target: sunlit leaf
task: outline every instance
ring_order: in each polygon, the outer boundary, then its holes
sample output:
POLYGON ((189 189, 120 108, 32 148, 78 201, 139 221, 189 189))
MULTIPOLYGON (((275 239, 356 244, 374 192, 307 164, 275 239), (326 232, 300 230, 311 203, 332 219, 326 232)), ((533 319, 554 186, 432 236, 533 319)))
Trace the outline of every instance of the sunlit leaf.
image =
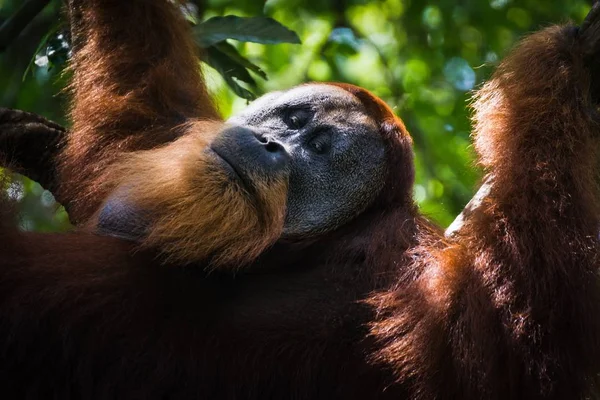
POLYGON ((254 64, 241 55, 239 53, 235 47, 225 41, 217 43, 214 47, 229 57, 233 61, 258 75, 263 79, 267 80, 268 78, 265 72, 258 66, 254 64))
POLYGON ((255 85, 256 83, 245 67, 214 46, 210 46, 206 51, 206 63, 216 69, 224 76, 230 76, 249 84, 255 85))
POLYGON ((213 17, 201 23, 194 27, 194 31, 199 44, 203 47, 207 47, 227 39, 232 39, 245 42, 252 42, 266 44, 293 43, 299 44, 301 42, 297 34, 272 18, 266 17, 249 17, 226 16, 222 17, 213 17))
POLYGON ((219 72, 230 87, 238 96, 248 100, 253 100, 256 96, 251 92, 240 85, 236 80, 238 80, 255 86, 255 82, 245 67, 234 60, 220 50, 216 46, 212 46, 207 48, 205 54, 205 62, 219 72))
POLYGON ((233 78, 228 76, 224 76, 224 80, 228 85, 234 92, 234 93, 240 97, 249 101, 256 99, 256 95, 250 91, 243 87, 238 83, 233 78))

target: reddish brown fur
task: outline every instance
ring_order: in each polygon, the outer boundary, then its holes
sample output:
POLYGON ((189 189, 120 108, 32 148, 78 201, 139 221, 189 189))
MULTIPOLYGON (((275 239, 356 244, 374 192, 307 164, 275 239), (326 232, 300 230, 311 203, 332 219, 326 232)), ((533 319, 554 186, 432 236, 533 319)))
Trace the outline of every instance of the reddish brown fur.
POLYGON ((396 368, 398 380, 411 382, 416 398, 545 398, 562 399, 589 396, 597 390, 597 375, 600 370, 600 302, 598 282, 598 242, 599 212, 597 171, 598 165, 598 124, 593 118, 593 105, 589 103, 589 72, 583 65, 573 29, 569 27, 552 27, 529 37, 501 65, 491 80, 477 94, 475 104, 475 142, 483 165, 494 178, 492 191, 454 239, 447 243, 429 235, 422 236, 418 247, 413 250, 414 268, 421 272, 414 282, 375 295, 370 302, 380 310, 381 318, 373 324, 372 334, 384 344, 376 358, 396 368))
MULTIPOLYGON (((205 275, 202 262, 195 268, 166 268, 155 260, 155 251, 167 251, 175 260, 201 258, 210 250, 194 243, 214 234, 189 222, 190 213, 201 220, 218 203, 209 183, 220 175, 208 175, 200 150, 220 126, 197 71, 188 32, 169 2, 154 0, 82 0, 76 35, 74 132, 64 156, 65 189, 77 203, 76 219, 87 220, 115 186, 133 188, 132 198, 158 214, 150 247, 138 252, 128 243, 83 232, 66 235, 39 235, 0 230, 0 389, 8 398, 233 398, 360 399, 389 398, 432 399, 591 398, 600 369, 598 261, 597 127, 589 99, 589 72, 583 65, 573 29, 551 28, 530 37, 504 62, 490 82, 479 92, 476 108, 476 144, 487 172, 495 178, 491 193, 453 239, 443 239, 440 230, 420 217, 411 199, 413 171, 409 137, 403 125, 381 101, 363 89, 340 85, 360 99, 378 123, 387 147, 388 175, 385 187, 373 205, 347 225, 322 237, 291 243, 280 241, 260 254, 246 273, 205 275), (189 190, 207 185, 208 205, 189 208, 198 197, 189 190), (167 181, 173 170, 185 179, 167 181), (142 182, 149 177, 156 185, 150 189, 142 182)), ((277 182, 260 191, 272 222, 260 242, 246 241, 256 214, 244 201, 240 221, 225 220, 213 227, 228 243, 212 243, 212 249, 235 246, 222 254, 239 260, 240 249, 254 257, 277 237, 281 224, 285 183, 277 182), (241 223, 240 236, 233 236, 229 223, 241 223)), ((225 205, 240 205, 238 193, 222 193, 225 205)))
POLYGON ((124 183, 138 205, 153 215, 149 234, 142 246, 155 247, 160 242, 160 249, 171 261, 184 262, 213 258, 213 265, 228 263, 238 265, 253 259, 278 238, 282 229, 286 182, 258 184, 260 198, 256 205, 242 195, 223 191, 223 176, 204 174, 202 164, 204 147, 220 130, 219 123, 181 123, 191 118, 219 120, 198 71, 198 62, 194 44, 188 26, 172 5, 165 2, 128 4, 118 1, 96 1, 86 5, 75 18, 80 22, 74 35, 77 47, 72 63, 74 74, 72 85, 74 100, 72 110, 73 130, 61 159, 62 197, 70 202, 70 217, 77 223, 89 219, 98 208, 101 200, 124 183), (170 145, 143 154, 128 155, 133 151, 158 147, 181 136, 186 137, 170 145), (107 22, 120 28, 108 30, 102 28, 107 22), (266 218, 257 219, 257 205, 266 218), (184 155, 178 148, 183 146, 190 146, 184 155), (125 31, 128 36, 127 42, 121 39, 125 31), (182 179, 170 179, 175 173, 182 179))
POLYGON ((110 174, 109 185, 126 189, 125 202, 134 205, 144 212, 149 222, 148 235, 142 242, 142 247, 159 249, 171 263, 186 264, 211 259, 210 267, 236 268, 255 259, 281 236, 284 221, 287 190, 287 180, 284 176, 270 181, 254 178, 257 199, 252 198, 242 187, 231 184, 230 179, 211 153, 206 150, 211 141, 219 133, 220 123, 196 121, 188 124, 184 130, 187 134, 168 145, 155 149, 128 154, 109 168, 110 174))
POLYGON ((207 92, 198 69, 196 50, 189 26, 171 3, 163 1, 149 2, 142 1, 92 0, 80 6, 76 0, 72 13, 77 31, 73 32, 74 42, 78 44, 72 60, 73 79, 72 86, 74 101, 71 112, 73 133, 62 156, 61 175, 63 197, 71 204, 70 216, 75 223, 85 221, 94 213, 110 188, 105 184, 105 169, 124 152, 154 148, 170 141, 185 133, 174 128, 189 118, 220 119, 207 92), (114 29, 104 29, 108 24, 114 29))

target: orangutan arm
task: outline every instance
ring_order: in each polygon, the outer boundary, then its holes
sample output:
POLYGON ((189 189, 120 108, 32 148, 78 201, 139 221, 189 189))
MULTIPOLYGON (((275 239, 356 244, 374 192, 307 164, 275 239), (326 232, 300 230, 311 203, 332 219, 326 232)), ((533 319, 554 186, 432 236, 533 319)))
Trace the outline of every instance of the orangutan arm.
POLYGON ((475 144, 486 173, 486 191, 451 237, 444 239, 424 234, 413 258, 421 276, 408 287, 399 287, 375 296, 372 300, 383 316, 373 327, 373 334, 384 344, 378 358, 394 368, 400 381, 414 386, 414 390, 425 398, 503 399, 508 398, 584 398, 597 389, 597 375, 600 368, 600 285, 598 277, 600 208, 598 178, 598 145, 600 128, 595 99, 599 67, 594 55, 598 54, 598 8, 594 9, 582 30, 570 25, 551 27, 529 36, 505 59, 489 82, 477 94, 475 100, 475 144))
POLYGON ((86 220, 96 209, 106 193, 106 167, 125 152, 154 148, 177 138, 182 134, 182 129, 174 129, 191 118, 217 120, 219 116, 208 94, 202 78, 189 25, 176 5, 166 0, 70 0, 69 4, 74 52, 71 67, 74 75, 72 84, 73 100, 71 115, 73 125, 60 165, 62 197, 73 202, 71 217, 76 221, 86 220))

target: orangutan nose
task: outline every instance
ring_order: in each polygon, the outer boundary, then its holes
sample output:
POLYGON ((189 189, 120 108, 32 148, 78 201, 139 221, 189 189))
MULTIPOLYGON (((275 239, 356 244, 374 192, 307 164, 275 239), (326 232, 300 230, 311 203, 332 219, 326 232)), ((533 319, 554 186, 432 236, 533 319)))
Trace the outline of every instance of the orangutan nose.
POLYGON ((226 129, 217 137, 211 145, 212 150, 216 153, 234 168, 237 173, 250 176, 255 175, 271 176, 280 174, 287 171, 290 163, 290 156, 280 142, 259 133, 249 128, 241 126, 234 126, 226 129))

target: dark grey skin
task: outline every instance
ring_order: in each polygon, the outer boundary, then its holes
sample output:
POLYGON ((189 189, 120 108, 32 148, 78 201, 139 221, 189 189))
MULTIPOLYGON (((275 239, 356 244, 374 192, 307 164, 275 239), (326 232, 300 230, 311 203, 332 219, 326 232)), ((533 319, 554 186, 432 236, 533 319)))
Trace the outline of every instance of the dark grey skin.
MULTIPOLYGON (((376 123, 353 94, 339 87, 323 84, 307 84, 284 91, 272 92, 251 103, 242 113, 229 119, 225 128, 207 150, 219 158, 220 164, 230 175, 232 182, 248 192, 252 199, 257 177, 262 183, 285 174, 289 180, 286 218, 282 237, 286 239, 303 238, 319 235, 339 228, 364 211, 374 200, 381 190, 386 176, 386 160, 385 147, 376 123)), ((135 240, 143 238, 151 216, 129 204, 125 204, 118 190, 105 204, 99 215, 97 228, 100 233, 125 239, 135 240)))
POLYGON ((241 113, 229 119, 228 124, 247 128, 255 133, 261 140, 278 144, 289 157, 289 182, 288 205, 283 236, 287 238, 313 236, 333 230, 343 225, 366 209, 380 192, 386 176, 385 148, 377 126, 357 98, 345 90, 335 86, 319 84, 307 84, 284 91, 272 92, 254 101, 241 113))

